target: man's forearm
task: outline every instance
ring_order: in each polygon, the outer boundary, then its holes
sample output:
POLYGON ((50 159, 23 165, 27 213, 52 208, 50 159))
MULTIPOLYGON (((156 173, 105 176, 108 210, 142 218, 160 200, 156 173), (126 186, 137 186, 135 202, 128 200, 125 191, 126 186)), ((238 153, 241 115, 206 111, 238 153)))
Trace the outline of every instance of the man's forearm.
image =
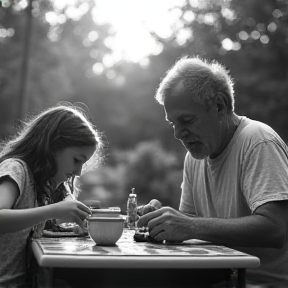
POLYGON ((195 218, 191 219, 191 238, 195 238, 228 246, 238 246, 261 247, 281 248, 283 244, 283 236, 274 224, 270 222, 264 217, 260 215, 252 215, 246 217, 231 219, 207 218, 195 218))

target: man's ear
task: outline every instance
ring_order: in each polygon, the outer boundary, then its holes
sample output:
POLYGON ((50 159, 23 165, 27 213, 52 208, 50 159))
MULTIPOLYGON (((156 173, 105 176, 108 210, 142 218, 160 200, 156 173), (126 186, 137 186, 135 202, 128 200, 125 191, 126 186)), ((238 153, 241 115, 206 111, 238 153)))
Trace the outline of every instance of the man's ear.
POLYGON ((217 94, 216 101, 216 106, 219 120, 222 120, 225 116, 226 118, 227 112, 227 101, 225 97, 223 95, 219 94, 218 96, 217 94))

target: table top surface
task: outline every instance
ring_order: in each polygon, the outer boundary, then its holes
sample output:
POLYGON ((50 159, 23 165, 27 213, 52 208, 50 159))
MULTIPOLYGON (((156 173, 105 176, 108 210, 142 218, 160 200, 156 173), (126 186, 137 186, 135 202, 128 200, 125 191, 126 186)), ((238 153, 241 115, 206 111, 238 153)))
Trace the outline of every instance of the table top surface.
POLYGON ((115 246, 99 246, 89 237, 77 237, 41 238, 33 240, 32 245, 32 249, 39 265, 47 267, 102 268, 255 268, 259 266, 260 262, 259 258, 241 252, 224 246, 216 245, 206 242, 198 240, 191 240, 176 244, 157 244, 149 242, 135 242, 133 238, 134 232, 133 230, 124 229, 122 236, 117 242, 115 246))

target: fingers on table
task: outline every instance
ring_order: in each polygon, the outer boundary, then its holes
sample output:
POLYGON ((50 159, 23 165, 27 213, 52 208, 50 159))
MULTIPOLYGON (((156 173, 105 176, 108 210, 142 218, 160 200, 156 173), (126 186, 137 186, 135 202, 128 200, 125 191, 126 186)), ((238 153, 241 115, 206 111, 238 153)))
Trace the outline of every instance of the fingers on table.
POLYGON ((161 222, 160 218, 159 218, 165 211, 165 210, 161 208, 154 211, 148 213, 140 217, 137 224, 138 227, 148 226, 149 228, 151 227, 153 223, 158 224, 158 222, 155 222, 156 220, 161 222))
POLYGON ((89 215, 93 214, 92 213, 89 207, 85 205, 82 203, 80 203, 82 204, 77 207, 82 211, 88 215, 85 216, 89 215))

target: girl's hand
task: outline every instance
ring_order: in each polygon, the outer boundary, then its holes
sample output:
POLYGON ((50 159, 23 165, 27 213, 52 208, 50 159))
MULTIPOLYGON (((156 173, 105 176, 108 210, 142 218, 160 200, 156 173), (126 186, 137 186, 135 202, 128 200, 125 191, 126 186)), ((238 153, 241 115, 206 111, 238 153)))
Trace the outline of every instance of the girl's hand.
POLYGON ((50 205, 53 206, 53 218, 61 220, 63 222, 74 222, 78 224, 82 229, 84 228, 83 224, 83 220, 84 220, 89 217, 92 213, 91 211, 86 205, 79 201, 75 200, 72 200, 68 201, 61 201, 57 203, 53 204, 50 205))

